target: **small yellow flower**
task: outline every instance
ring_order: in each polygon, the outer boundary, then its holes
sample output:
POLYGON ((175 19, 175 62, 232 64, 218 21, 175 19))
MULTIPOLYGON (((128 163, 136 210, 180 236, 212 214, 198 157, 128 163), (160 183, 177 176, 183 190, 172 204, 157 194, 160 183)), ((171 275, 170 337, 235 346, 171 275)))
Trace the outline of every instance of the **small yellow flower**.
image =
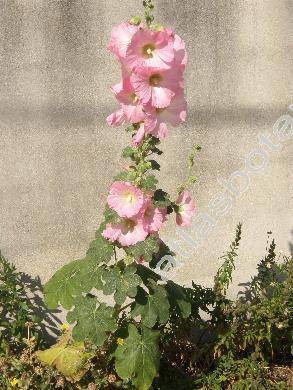
POLYGON ((60 325, 61 332, 62 330, 63 332, 67 330, 69 327, 70 326, 66 323, 64 323, 60 325))
POLYGON ((120 347, 121 346, 124 344, 124 339, 120 338, 117 339, 117 343, 120 347))
POLYGON ((13 378, 10 382, 11 386, 14 387, 18 384, 19 380, 17 378, 13 378))

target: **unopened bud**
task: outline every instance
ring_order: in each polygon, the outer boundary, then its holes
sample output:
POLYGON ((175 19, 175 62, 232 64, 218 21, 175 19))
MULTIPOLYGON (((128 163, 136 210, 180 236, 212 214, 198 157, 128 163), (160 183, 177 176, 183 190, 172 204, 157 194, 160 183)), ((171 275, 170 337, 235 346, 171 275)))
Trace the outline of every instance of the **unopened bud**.
POLYGON ((130 22, 130 24, 138 26, 141 22, 141 18, 139 16, 135 16, 131 18, 129 22, 130 22))
POLYGON ((156 24, 152 24, 151 28, 154 30, 158 31, 162 31, 163 30, 163 26, 161 24, 157 23, 156 24))

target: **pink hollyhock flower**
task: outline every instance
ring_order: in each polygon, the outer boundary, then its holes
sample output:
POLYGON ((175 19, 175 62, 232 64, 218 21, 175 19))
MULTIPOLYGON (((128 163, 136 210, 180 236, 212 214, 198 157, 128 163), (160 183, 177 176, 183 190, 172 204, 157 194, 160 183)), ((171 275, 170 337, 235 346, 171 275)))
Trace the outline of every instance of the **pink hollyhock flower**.
POLYGON ((135 135, 133 136, 132 141, 132 146, 136 147, 139 146, 143 139, 145 135, 145 127, 144 123, 141 123, 140 126, 137 131, 135 135))
POLYGON ((127 48, 130 43, 133 36, 139 29, 139 27, 131 24, 129 23, 123 23, 112 28, 110 42, 107 48, 117 56, 119 60, 123 60, 126 56, 126 54, 127 48))
POLYGON ((168 28, 167 27, 164 31, 169 37, 173 43, 173 45, 175 53, 174 57, 175 61, 175 65, 182 67, 184 69, 187 63, 187 53, 185 43, 181 37, 174 33, 172 29, 168 28))
POLYGON ((111 88, 120 104, 123 111, 128 122, 133 123, 137 123, 143 121, 145 116, 142 105, 139 104, 138 100, 139 100, 135 93, 133 88, 128 77, 123 79, 123 81, 116 85, 111 88))
POLYGON ((118 110, 107 117, 107 122, 110 126, 115 127, 119 126, 125 123, 126 119, 127 119, 125 114, 123 110, 124 109, 120 109, 118 110))
POLYGON ((125 61, 129 68, 133 70, 136 66, 153 67, 169 69, 174 59, 174 51, 173 44, 170 39, 168 34, 164 31, 155 31, 142 29, 140 28, 132 37, 130 44, 127 48, 125 61))
POLYGON ((164 108, 168 106, 174 96, 182 90, 183 86, 183 78, 182 69, 178 67, 173 67, 172 69, 164 70, 157 68, 138 67, 134 71, 130 78, 135 92, 139 99, 141 104, 145 105, 150 104, 158 108, 164 108))
POLYGON ((178 211, 176 211, 176 223, 181 226, 190 226, 192 217, 194 215, 195 211, 195 203, 192 198, 189 192, 187 191, 183 191, 179 196, 176 201, 176 203, 178 206, 178 211))
POLYGON ((164 208, 155 208, 153 205, 150 197, 147 197, 145 201, 144 210, 143 208, 142 216, 142 220, 144 228, 148 233, 151 233, 159 231, 166 220, 167 210, 164 208))
POLYGON ((111 224, 107 224, 106 229, 102 232, 102 236, 108 239, 112 242, 118 241, 122 246, 127 246, 136 244, 137 242, 144 241, 148 235, 148 232, 144 228, 141 220, 134 218, 130 219, 124 219, 119 223, 115 225, 111 224))
POLYGON ((187 105, 183 92, 179 92, 171 101, 170 105, 165 108, 155 108, 149 105, 144 108, 146 114, 145 121, 145 129, 146 133, 150 133, 156 137, 162 139, 166 138, 168 131, 167 127, 167 123, 174 127, 178 126, 178 125, 186 120, 187 110, 187 105))
POLYGON ((142 191, 138 188, 127 182, 117 181, 111 185, 110 192, 108 196, 107 200, 109 207, 115 210, 120 217, 125 217, 129 218, 134 216, 140 212, 144 203, 144 199, 142 191))
POLYGON ((175 59, 175 64, 184 68, 186 68, 185 67, 187 63, 187 53, 185 43, 181 37, 176 34, 175 33, 174 39, 175 59))

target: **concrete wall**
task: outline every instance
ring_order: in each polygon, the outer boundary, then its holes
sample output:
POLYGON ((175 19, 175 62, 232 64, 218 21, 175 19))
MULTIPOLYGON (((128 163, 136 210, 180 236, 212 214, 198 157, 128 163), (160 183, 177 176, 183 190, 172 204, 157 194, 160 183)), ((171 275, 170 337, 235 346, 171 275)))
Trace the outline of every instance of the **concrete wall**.
MULTIPOLYGON (((4 254, 16 264, 18 268, 46 280, 63 264, 82 255, 93 236, 95 227, 99 224, 110 181, 121 163, 120 150, 129 141, 122 129, 110 129, 105 122, 106 116, 115 109, 116 103, 108 87, 118 81, 118 67, 114 58, 106 50, 111 27, 143 11, 139 0, 0 0, 0 212, 0 246, 4 254)), ((244 166, 244 159, 258 144, 258 133, 270 133, 274 123, 282 114, 286 114, 292 101, 293 79, 292 52, 293 4, 291 0, 157 0, 156 5, 156 20, 174 28, 187 42, 189 61, 186 77, 187 98, 189 105, 189 119, 185 125, 173 130, 163 146, 164 153, 160 177, 163 188, 172 191, 184 176, 187 155, 193 143, 199 143, 203 149, 196 163, 196 172, 199 178, 193 191, 198 207, 198 213, 206 211, 213 196, 223 190, 217 179, 226 178, 244 166)), ((248 280, 264 251, 267 230, 272 230, 281 250, 288 253, 293 225, 292 168, 293 139, 283 142, 282 150, 272 152, 266 146, 268 164, 262 173, 252 175, 248 190, 238 198, 232 197, 233 204, 229 215, 217 217, 215 226, 198 248, 189 247, 190 257, 176 275, 178 281, 188 283, 193 279, 198 282, 209 284, 219 263, 217 259, 228 245, 233 236, 236 224, 241 220, 244 224, 243 242, 235 282, 248 280)), ((163 233, 166 240, 174 238, 174 227, 170 222, 163 233)))

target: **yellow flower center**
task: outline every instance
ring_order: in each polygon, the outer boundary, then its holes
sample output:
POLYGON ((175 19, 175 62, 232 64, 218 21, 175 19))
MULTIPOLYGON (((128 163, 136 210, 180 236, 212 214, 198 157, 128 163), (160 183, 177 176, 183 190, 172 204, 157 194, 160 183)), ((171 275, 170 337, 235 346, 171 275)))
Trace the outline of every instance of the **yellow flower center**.
POLYGON ((154 45, 150 43, 151 44, 147 44, 143 46, 142 50, 142 54, 144 58, 151 58, 153 57, 153 53, 155 49, 155 46, 154 45))
POLYGON ((152 86, 158 86, 162 80, 162 76, 159 74, 154 74, 150 76, 149 80, 149 84, 152 86))
POLYGON ((125 197, 126 202, 129 203, 134 203, 136 199, 134 195, 133 194, 133 193, 126 192, 124 197, 125 197))

